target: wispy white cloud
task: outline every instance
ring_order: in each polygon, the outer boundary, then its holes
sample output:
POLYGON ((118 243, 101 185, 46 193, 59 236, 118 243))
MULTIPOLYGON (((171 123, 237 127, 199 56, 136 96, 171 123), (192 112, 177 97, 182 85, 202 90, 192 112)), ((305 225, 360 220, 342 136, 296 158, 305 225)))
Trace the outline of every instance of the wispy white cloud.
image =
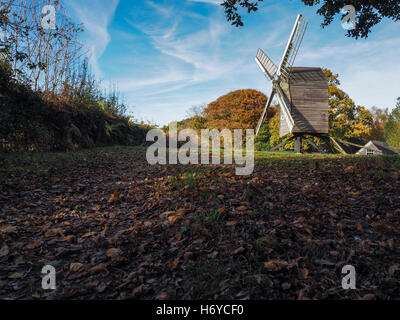
POLYGON ((78 21, 84 25, 84 39, 85 47, 88 51, 90 64, 91 64, 95 73, 99 76, 101 75, 101 70, 98 63, 98 60, 102 55, 106 49, 111 39, 108 31, 108 27, 111 22, 119 2, 119 0, 111 0, 107 1, 95 0, 88 1, 72 0, 67 0, 66 3, 69 8, 71 8, 78 21))
POLYGON ((171 6, 163 6, 152 1, 148 0, 147 2, 146 0, 146 4, 157 11, 157 12, 165 17, 169 17, 172 16, 174 12, 174 8, 171 6))
MULTIPOLYGON (((159 83, 167 83, 170 78, 171 86, 171 90, 177 90, 176 81, 182 80, 184 86, 203 81, 211 81, 219 77, 234 67, 230 64, 231 58, 227 60, 225 55, 221 51, 221 39, 228 34, 228 26, 217 19, 210 18, 203 28, 191 30, 189 33, 181 23, 180 19, 175 19, 169 23, 169 10, 174 10, 179 12, 174 15, 185 18, 184 13, 178 8, 163 9, 159 4, 157 10, 164 18, 151 25, 146 23, 140 24, 131 21, 131 24, 138 28, 148 36, 155 49, 163 56, 171 58, 163 61, 164 65, 170 71, 166 74, 162 74, 155 79, 147 79, 136 81, 131 81, 132 85, 138 86, 142 86, 147 83, 151 85, 159 83), (175 70, 171 70, 173 65, 175 70)), ((149 2, 149 6, 154 4, 149 2)))
POLYGON ((198 2, 209 3, 217 5, 219 5, 224 1, 222 0, 189 0, 189 2, 198 2))

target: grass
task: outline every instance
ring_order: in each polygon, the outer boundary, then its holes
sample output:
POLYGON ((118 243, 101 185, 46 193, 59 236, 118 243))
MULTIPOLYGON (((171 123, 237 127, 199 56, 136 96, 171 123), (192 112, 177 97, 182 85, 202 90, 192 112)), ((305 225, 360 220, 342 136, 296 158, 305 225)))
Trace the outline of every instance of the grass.
MULTIPOLYGON (((0 153, 0 181, 13 176, 29 172, 37 173, 72 167, 78 165, 89 165, 93 163, 111 163, 121 158, 121 154, 127 155, 132 152, 141 151, 145 152, 147 147, 139 146, 110 146, 106 147, 100 147, 69 152, 21 153, 0 153)), ((314 168, 316 162, 323 164, 325 163, 345 166, 350 165, 359 165, 364 166, 370 164, 377 167, 384 168, 392 167, 392 170, 400 170, 400 157, 396 155, 370 156, 349 155, 335 154, 298 154, 286 152, 278 152, 256 151, 254 153, 256 163, 267 164, 276 164, 291 168, 314 168)), ((178 176, 173 176, 168 179, 174 188, 178 189, 182 187, 189 186, 189 191, 192 191, 198 179, 202 177, 201 172, 194 170, 178 176)), ((380 176, 384 178, 392 173, 383 171, 376 172, 369 172, 368 175, 380 176)), ((221 164, 224 150, 220 148, 221 156, 221 164)), ((215 150, 210 149, 210 152, 215 150)))
POLYGON ((208 211, 204 212, 203 212, 196 216, 196 222, 203 226, 216 232, 220 232, 223 227, 224 227, 224 223, 223 219, 221 215, 218 211, 208 211))
POLYGON ((193 191, 197 180, 202 178, 203 176, 202 172, 193 171, 192 172, 188 172, 182 175, 178 175, 172 176, 169 177, 168 180, 171 186, 175 189, 186 188, 184 187, 188 186, 189 191, 193 191))

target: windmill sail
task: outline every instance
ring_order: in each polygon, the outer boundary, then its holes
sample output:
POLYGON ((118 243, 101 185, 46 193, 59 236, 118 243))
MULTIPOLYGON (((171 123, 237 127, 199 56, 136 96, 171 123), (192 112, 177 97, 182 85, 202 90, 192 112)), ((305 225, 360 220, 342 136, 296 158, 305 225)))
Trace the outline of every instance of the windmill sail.
POLYGON ((278 74, 281 78, 287 82, 289 78, 291 70, 298 52, 306 30, 308 23, 306 19, 302 15, 298 15, 297 19, 288 42, 286 49, 279 67, 278 74))
POLYGON ((259 132, 261 127, 265 120, 267 116, 267 111, 271 104, 275 94, 275 89, 273 88, 263 112, 258 122, 256 130, 256 136, 257 136, 259 132))
POLYGON ((259 49, 257 55, 255 59, 258 65, 262 71, 268 75, 271 80, 273 80, 276 74, 277 74, 278 68, 274 63, 263 51, 264 50, 259 49))
POLYGON ((287 97, 290 97, 289 84, 289 79, 293 65, 306 30, 308 23, 302 15, 298 15, 280 64, 278 68, 268 56, 260 49, 259 49, 255 60, 260 68, 273 82, 273 89, 266 106, 258 122, 256 130, 256 134, 257 136, 262 125, 266 118, 268 109, 275 94, 277 95, 281 110, 282 120, 287 128, 284 132, 292 133, 294 126, 294 121, 291 114, 291 103, 287 97))
POLYGON ((290 103, 282 90, 279 85, 276 85, 276 88, 278 100, 281 108, 281 111, 283 115, 290 133, 292 132, 294 125, 294 121, 291 115, 289 107, 290 103))

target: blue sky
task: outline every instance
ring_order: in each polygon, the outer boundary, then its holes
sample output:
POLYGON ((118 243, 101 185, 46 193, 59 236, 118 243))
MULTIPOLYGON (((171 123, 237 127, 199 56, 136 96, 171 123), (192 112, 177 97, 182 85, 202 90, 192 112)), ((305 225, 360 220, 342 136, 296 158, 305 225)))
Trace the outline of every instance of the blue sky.
POLYGON ((322 18, 315 13, 316 9, 304 6, 300 0, 265 0, 255 14, 244 16, 245 26, 241 28, 232 27, 225 19, 223 8, 218 5, 219 0, 78 0, 65 0, 66 6, 74 17, 85 25, 84 40, 90 53, 90 60, 94 71, 106 86, 109 81, 117 82, 120 90, 131 107, 129 111, 135 118, 162 125, 185 118, 191 106, 210 102, 222 95, 234 90, 252 88, 269 94, 271 85, 265 78, 253 60, 259 46, 278 64, 298 13, 302 13, 310 23, 294 66, 326 67, 340 74, 341 86, 358 104, 369 107, 393 108, 400 93, 400 24, 387 20, 375 27, 368 40, 354 40, 345 36, 345 31, 341 26, 340 17, 325 29, 320 28, 322 18))

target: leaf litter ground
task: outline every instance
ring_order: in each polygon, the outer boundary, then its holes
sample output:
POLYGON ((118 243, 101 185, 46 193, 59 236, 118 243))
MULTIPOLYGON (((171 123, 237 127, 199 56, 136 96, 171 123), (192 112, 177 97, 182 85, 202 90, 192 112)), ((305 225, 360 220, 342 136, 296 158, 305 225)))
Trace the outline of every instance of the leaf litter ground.
POLYGON ((0 173, 0 299, 400 299, 400 263, 399 246, 400 224, 400 162, 398 157, 352 157, 311 155, 298 156, 286 154, 258 154, 254 174, 245 177, 236 176, 234 166, 227 165, 167 166, 151 166, 146 163, 144 148, 114 147, 64 154, 37 154, 3 155, 0 173), (51 264, 56 268, 56 290, 41 289, 41 267, 51 264), (357 271, 356 290, 343 290, 341 269, 345 265, 353 265, 357 271))

